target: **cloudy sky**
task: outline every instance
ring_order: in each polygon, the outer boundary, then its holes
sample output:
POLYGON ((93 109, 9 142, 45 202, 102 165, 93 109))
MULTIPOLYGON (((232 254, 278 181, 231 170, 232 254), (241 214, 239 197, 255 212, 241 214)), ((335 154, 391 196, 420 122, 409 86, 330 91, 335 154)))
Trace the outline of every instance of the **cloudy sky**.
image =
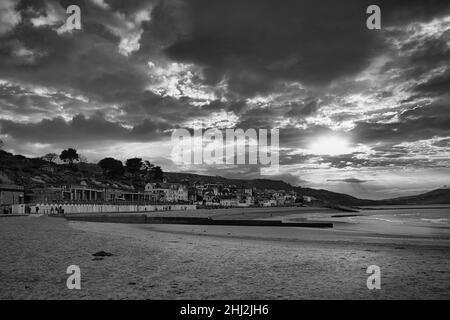
POLYGON ((448 0, 441 1, 225 0, 182 0, 152 1, 130 0, 39 1, 1 0, 0 5, 0 136, 6 150, 30 156, 39 156, 73 146, 91 162, 110 155, 122 160, 137 155, 161 165, 166 171, 188 170, 192 172, 247 178, 259 178, 259 168, 252 166, 197 166, 186 169, 177 167, 171 160, 170 134, 174 128, 190 128, 197 126, 227 128, 280 128, 280 173, 273 177, 298 185, 327 189, 367 198, 381 198, 412 194, 450 184, 450 6, 448 0), (382 30, 366 29, 366 7, 375 3, 381 7, 382 30), (65 27, 66 9, 71 4, 80 5, 82 30, 69 30, 65 27))

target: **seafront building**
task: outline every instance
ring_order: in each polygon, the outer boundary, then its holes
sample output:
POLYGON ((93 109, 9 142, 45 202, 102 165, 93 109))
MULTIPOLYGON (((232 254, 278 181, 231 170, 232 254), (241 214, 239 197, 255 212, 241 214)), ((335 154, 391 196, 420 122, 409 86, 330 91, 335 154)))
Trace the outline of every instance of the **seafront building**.
POLYGON ((147 183, 145 187, 145 193, 151 195, 156 199, 161 202, 175 203, 180 202, 189 202, 189 196, 188 187, 185 186, 179 183, 147 183))
POLYGON ((276 190, 259 190, 248 188, 238 188, 226 185, 221 186, 201 185, 190 185, 179 183, 155 183, 151 182, 146 184, 144 190, 135 190, 131 187, 125 188, 114 187, 104 188, 85 184, 71 185, 66 186, 33 188, 26 193, 25 199, 27 203, 60 202, 69 203, 97 203, 101 202, 114 203, 132 203, 167 204, 183 203, 195 204, 199 206, 212 207, 233 207, 272 206, 291 206, 297 203, 311 202, 312 197, 298 197, 294 191, 276 190))
POLYGON ((109 188, 101 188, 84 185, 69 185, 71 186, 53 187, 49 187, 35 188, 31 189, 27 196, 28 202, 34 203, 43 202, 68 202, 79 203, 83 202, 87 203, 104 202, 126 201, 131 202, 147 201, 148 202, 155 202, 151 194, 147 194, 144 192, 137 192, 133 191, 109 188))
POLYGON ((20 204, 24 202, 24 188, 23 186, 4 184, 0 184, 0 214, 4 214, 11 213, 11 205, 20 204))
MULTIPOLYGON (((142 189, 138 190, 133 186, 122 183, 103 183, 94 180, 87 182, 81 180, 78 184, 55 186, 49 186, 26 189, 22 186, 0 185, 0 203, 2 207, 10 210, 11 205, 20 204, 37 204, 49 206, 54 209, 64 205, 89 205, 93 208, 85 208, 79 210, 106 210, 97 208, 100 205, 131 206, 125 210, 147 211, 162 210, 185 210, 193 207, 217 208, 295 206, 314 201, 314 197, 299 197, 295 191, 250 188, 233 184, 192 182, 183 180, 182 182, 148 182, 142 189)), ((68 206, 69 210, 78 210, 68 206)))

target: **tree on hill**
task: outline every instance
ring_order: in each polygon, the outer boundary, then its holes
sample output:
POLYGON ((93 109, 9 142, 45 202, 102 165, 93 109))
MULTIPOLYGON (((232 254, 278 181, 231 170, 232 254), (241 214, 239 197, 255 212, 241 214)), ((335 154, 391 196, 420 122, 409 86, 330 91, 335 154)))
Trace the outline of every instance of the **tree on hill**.
POLYGON ((163 181, 164 177, 164 173, 160 166, 155 166, 152 173, 152 179, 155 181, 163 181))
POLYGON ((40 158, 40 159, 48 163, 44 166, 44 169, 50 171, 53 177, 55 170, 55 161, 58 157, 59 156, 55 153, 48 153, 40 158))
POLYGON ((102 169, 104 174, 110 177, 118 177, 123 175, 125 171, 125 169, 121 161, 110 157, 102 159, 98 162, 98 166, 102 169))
POLYGON ((143 167, 144 164, 141 158, 129 158, 131 159, 127 159, 125 164, 126 166, 127 171, 135 175, 139 173, 143 167))
POLYGON ((2 150, 4 145, 3 141, 1 139, 0 141, 0 150, 2 150))
POLYGON ((62 161, 67 162, 70 164, 73 164, 73 162, 79 160, 79 155, 76 150, 72 148, 68 148, 68 149, 62 151, 59 157, 62 161))
POLYGON ((143 162, 141 158, 129 158, 131 159, 127 159, 125 164, 127 172, 131 174, 132 178, 130 182, 133 186, 138 187, 142 187, 143 182, 140 178, 141 171, 143 167, 143 162))
POLYGON ((142 169, 146 174, 146 178, 151 180, 154 181, 162 181, 163 179, 163 172, 160 166, 155 166, 155 165, 146 160, 147 161, 144 161, 142 169))
POLYGON ((55 163, 54 162, 58 157, 59 156, 55 153, 49 153, 41 157, 44 160, 51 163, 55 163))

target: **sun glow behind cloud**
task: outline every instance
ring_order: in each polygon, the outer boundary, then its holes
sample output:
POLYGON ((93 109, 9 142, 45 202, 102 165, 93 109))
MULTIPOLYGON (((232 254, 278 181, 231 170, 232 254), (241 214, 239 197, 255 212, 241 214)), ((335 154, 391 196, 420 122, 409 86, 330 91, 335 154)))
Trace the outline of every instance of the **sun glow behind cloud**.
POLYGON ((310 143, 306 150, 309 154, 320 155, 335 155, 348 154, 354 152, 354 148, 351 147, 348 139, 343 137, 337 136, 322 136, 315 139, 310 143))

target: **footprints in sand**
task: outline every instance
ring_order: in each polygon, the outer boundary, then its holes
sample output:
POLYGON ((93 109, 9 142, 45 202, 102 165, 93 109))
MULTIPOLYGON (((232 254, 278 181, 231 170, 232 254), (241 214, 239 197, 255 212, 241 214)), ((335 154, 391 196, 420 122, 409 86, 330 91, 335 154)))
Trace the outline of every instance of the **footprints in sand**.
POLYGON ((193 263, 196 261, 192 259, 187 259, 189 260, 185 260, 180 263, 184 263, 183 264, 189 263, 193 263))

